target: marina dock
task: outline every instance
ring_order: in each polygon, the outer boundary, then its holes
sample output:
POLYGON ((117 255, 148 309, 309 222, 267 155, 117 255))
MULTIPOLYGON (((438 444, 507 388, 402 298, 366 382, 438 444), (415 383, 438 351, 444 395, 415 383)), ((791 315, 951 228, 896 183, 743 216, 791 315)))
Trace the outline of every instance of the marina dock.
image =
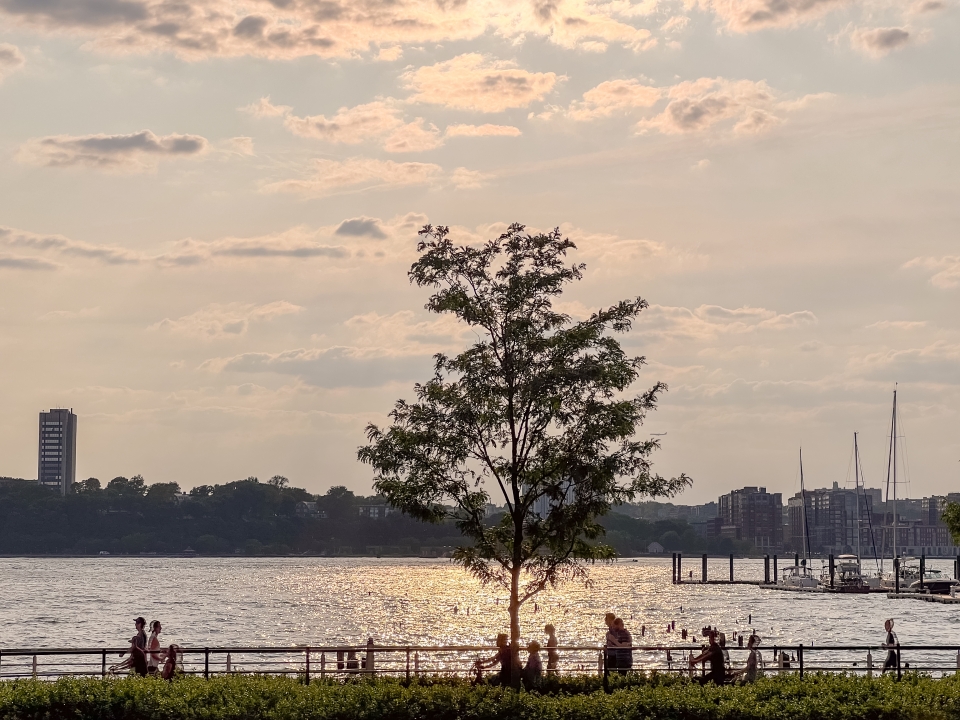
POLYGON ((943 595, 938 595, 918 593, 903 593, 887 592, 887 598, 892 599, 913 599, 930 602, 945 604, 960 604, 960 597, 954 597, 943 595))

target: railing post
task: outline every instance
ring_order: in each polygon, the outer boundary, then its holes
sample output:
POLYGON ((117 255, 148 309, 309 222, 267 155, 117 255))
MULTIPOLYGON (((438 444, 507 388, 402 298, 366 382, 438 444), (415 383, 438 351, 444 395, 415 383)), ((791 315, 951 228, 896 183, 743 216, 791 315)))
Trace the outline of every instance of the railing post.
POLYGON ((320 674, 321 680, 325 679, 325 667, 326 663, 325 656, 325 652, 322 651, 320 661, 320 674))
POLYGON ((372 638, 368 638, 366 649, 366 653, 365 670, 368 675, 372 677, 375 673, 374 644, 372 638))
POLYGON ((900 648, 899 643, 897 643, 896 650, 897 674, 898 681, 902 679, 901 656, 900 648))
POLYGON ((411 661, 411 654, 410 649, 408 646, 406 649, 406 663, 405 672, 406 680, 408 683, 410 679, 411 661))
POLYGON ((804 646, 802 643, 799 645, 798 652, 799 676, 802 679, 804 675, 804 669, 803 652, 804 646))
POLYGON ((311 666, 310 668, 311 656, 310 649, 308 646, 306 649, 305 682, 305 684, 308 685, 310 684, 310 674, 311 666))
POLYGON ((957 655, 956 661, 957 667, 957 673, 960 674, 960 650, 958 650, 957 655))
POLYGON ((210 652, 209 647, 205 647, 204 652, 204 675, 205 679, 209 679, 209 658, 210 652))
POLYGON ((226 671, 229 675, 232 671, 232 654, 228 652, 226 659, 226 671))
POLYGON ((37 676, 37 656, 33 654, 32 661, 32 677, 35 679, 37 676))
POLYGON ((101 671, 102 679, 105 679, 106 675, 106 654, 107 652, 105 648, 101 652, 101 661, 102 659, 101 667, 101 671))
POLYGON ((868 648, 867 659, 867 678, 873 678, 873 660, 871 651, 868 648))
POLYGON ((708 571, 707 567, 708 557, 706 553, 702 557, 702 583, 706 583, 708 579, 708 571))
POLYGON ((602 676, 603 680, 603 686, 604 692, 609 693, 609 675, 608 654, 605 650, 601 653, 602 657, 603 672, 602 676))
POLYGON ((417 650, 414 654, 414 671, 416 676, 419 677, 419 653, 417 650))

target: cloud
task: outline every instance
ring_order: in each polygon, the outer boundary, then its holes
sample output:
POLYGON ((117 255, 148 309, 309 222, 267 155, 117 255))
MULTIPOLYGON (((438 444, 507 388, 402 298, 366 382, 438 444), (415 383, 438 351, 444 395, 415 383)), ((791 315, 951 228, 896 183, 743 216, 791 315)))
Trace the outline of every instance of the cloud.
POLYGON ((234 137, 229 140, 230 145, 234 152, 241 155, 250 156, 254 155, 254 147, 253 138, 244 136, 240 136, 238 137, 234 137))
POLYGON ((208 147, 207 139, 194 135, 176 135, 158 136, 148 130, 128 135, 53 136, 31 139, 19 148, 17 158, 20 162, 50 167, 84 166, 110 170, 142 171, 154 168, 160 159, 196 156, 205 152, 208 147))
POLYGON ((854 48, 874 57, 882 57, 895 50, 901 49, 911 40, 911 34, 907 29, 898 27, 883 27, 879 28, 859 28, 852 31, 851 36, 851 44, 854 48))
POLYGON ((493 136, 516 137, 521 136, 522 132, 519 128, 512 126, 489 124, 476 125, 464 124, 455 124, 447 127, 445 131, 445 137, 476 137, 493 136))
POLYGON ((908 268, 919 267, 930 270, 938 270, 931 276, 930 281, 934 286, 946 289, 960 286, 960 256, 945 256, 940 258, 926 257, 917 257, 906 263, 903 267, 908 268))
POLYGON ((575 0, 541 0, 519 3, 497 0, 473 3, 430 0, 406 0, 402 2, 351 2, 347 0, 263 0, 247 3, 219 0, 188 3, 165 0, 0 0, 0 16, 6 25, 23 24, 49 32, 80 32, 91 38, 90 47, 115 52, 142 52, 168 51, 187 58, 253 56, 276 59, 310 56, 349 58, 364 56, 391 62, 401 57, 404 47, 470 41, 492 33, 513 42, 535 37, 566 48, 602 53, 612 44, 640 51, 655 45, 649 30, 635 26, 635 18, 654 11, 655 2, 622 2, 598 3, 575 0))
POLYGON ((824 15, 851 2, 851 0, 699 0, 700 6, 715 13, 726 25, 727 29, 737 32, 749 32, 771 27, 789 27, 815 20, 824 15))
POLYGON ((0 81, 21 68, 25 64, 25 60, 19 49, 14 45, 6 43, 0 43, 0 81))
POLYGON ((10 255, 5 253, 0 253, 0 269, 39 270, 55 270, 61 267, 57 264, 40 258, 10 255))
POLYGON ((451 174, 451 182, 457 189, 477 189, 485 186, 492 176, 478 171, 470 170, 464 167, 458 167, 451 174))
POLYGON ((652 305, 640 317, 637 328, 641 333, 662 338, 684 338, 696 340, 708 340, 722 334, 744 334, 762 331, 781 331, 818 324, 818 320, 812 312, 803 310, 787 313, 779 313, 769 309, 743 306, 734 310, 714 305, 702 305, 692 310, 682 307, 652 305))
POLYGON ((746 80, 732 81, 721 78, 701 78, 694 81, 682 82, 666 90, 667 104, 661 114, 640 121, 637 126, 638 131, 658 130, 663 133, 674 134, 704 131, 723 121, 734 120, 733 130, 737 133, 759 133, 781 122, 773 112, 776 108, 775 98, 772 90, 762 81, 757 82, 746 80))
POLYGON ((90 308, 82 308, 78 310, 61 310, 49 311, 38 318, 43 321, 49 321, 64 320, 69 321, 100 316, 100 307, 92 307, 90 308))
POLYGON ((322 159, 314 160, 314 173, 303 179, 290 179, 269 184, 263 187, 264 192, 289 192, 311 197, 322 197, 342 188, 365 189, 429 184, 443 173, 439 165, 429 163, 384 161, 372 158, 354 157, 342 161, 322 159))
POLYGON ((345 220, 334 231, 335 235, 354 237, 370 237, 376 239, 385 239, 387 236, 380 225, 380 219, 362 217, 345 220))
POLYGON ((468 53, 431 66, 425 66, 406 72, 402 78, 407 87, 414 92, 409 101, 440 105, 450 108, 490 113, 499 112, 512 108, 524 107, 535 101, 541 100, 553 90, 559 78, 555 73, 536 73, 517 68, 513 63, 502 61, 477 53, 468 53))
POLYGON ((941 0, 917 0, 910 8, 910 12, 917 14, 921 14, 931 12, 937 12, 946 8, 946 3, 941 0))
POLYGON ((168 251, 152 259, 163 267, 184 267, 202 264, 217 258, 248 259, 253 258, 294 258, 298 259, 325 258, 336 260, 348 258, 351 254, 347 247, 327 245, 316 241, 316 232, 312 233, 301 227, 297 227, 287 231, 268 235, 245 238, 229 237, 207 242, 186 239, 178 242, 168 251))
MULTIPOLYGON (((134 264, 141 262, 144 258, 139 254, 120 247, 93 244, 75 240, 59 235, 43 235, 13 228, 0 226, 0 245, 30 249, 41 252, 51 252, 61 255, 78 257, 97 261, 109 265, 134 264)), ((53 269, 56 265, 40 259, 32 258, 42 265, 42 269, 53 269)))
POLYGON ((384 149, 388 152, 398 153, 403 152, 414 152, 430 150, 443 145, 443 139, 437 127, 432 124, 426 125, 422 118, 417 118, 415 121, 402 126, 389 135, 384 141, 384 149))
POLYGON ((150 329, 208 338, 236 337, 246 333, 251 323, 268 322, 278 317, 302 312, 303 307, 284 301, 277 301, 268 304, 258 305, 246 303, 212 304, 191 314, 173 320, 167 318, 151 326, 150 329))
POLYGON ((960 383, 960 345, 937 342, 925 347, 900 350, 887 350, 852 359, 848 365, 850 371, 857 376, 889 382, 925 382, 955 385, 960 383))
POLYGON ((583 94, 582 100, 572 103, 567 113, 572 119, 579 121, 587 121, 622 113, 638 108, 649 108, 656 104, 662 97, 664 93, 662 89, 643 85, 636 80, 609 80, 601 83, 583 94))

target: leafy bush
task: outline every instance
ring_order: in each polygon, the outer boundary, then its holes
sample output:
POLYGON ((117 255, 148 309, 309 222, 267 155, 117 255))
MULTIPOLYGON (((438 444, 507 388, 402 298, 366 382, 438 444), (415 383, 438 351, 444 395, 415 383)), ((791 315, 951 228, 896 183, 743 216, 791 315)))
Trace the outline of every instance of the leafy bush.
POLYGON ((617 678, 609 694, 604 693, 597 678, 584 676, 553 680, 542 692, 518 692, 446 679, 426 679, 408 684, 390 679, 350 682, 315 682, 307 687, 296 679, 252 675, 214 678, 185 677, 171 684, 155 679, 62 679, 53 683, 29 680, 0 682, 0 720, 174 720, 503 720, 960 720, 960 678, 953 676, 940 680, 912 675, 897 683, 892 679, 818 675, 764 679, 748 687, 704 688, 675 677, 617 678))

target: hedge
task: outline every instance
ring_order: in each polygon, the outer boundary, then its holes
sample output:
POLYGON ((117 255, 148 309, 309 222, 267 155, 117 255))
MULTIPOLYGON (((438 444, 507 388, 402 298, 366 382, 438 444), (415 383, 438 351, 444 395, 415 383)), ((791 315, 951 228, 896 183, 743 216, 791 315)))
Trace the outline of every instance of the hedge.
POLYGON ((516 691, 446 680, 407 683, 388 679, 341 683, 326 681, 306 685, 294 678, 249 675, 212 678, 184 677, 170 684, 154 678, 29 680, 0 682, 0 720, 426 720, 725 720, 885 720, 889 719, 960 720, 960 677, 939 679, 908 674, 904 679, 819 675, 765 678, 750 686, 715 688, 663 677, 625 682, 605 693, 595 678, 565 678, 537 692, 516 691))

